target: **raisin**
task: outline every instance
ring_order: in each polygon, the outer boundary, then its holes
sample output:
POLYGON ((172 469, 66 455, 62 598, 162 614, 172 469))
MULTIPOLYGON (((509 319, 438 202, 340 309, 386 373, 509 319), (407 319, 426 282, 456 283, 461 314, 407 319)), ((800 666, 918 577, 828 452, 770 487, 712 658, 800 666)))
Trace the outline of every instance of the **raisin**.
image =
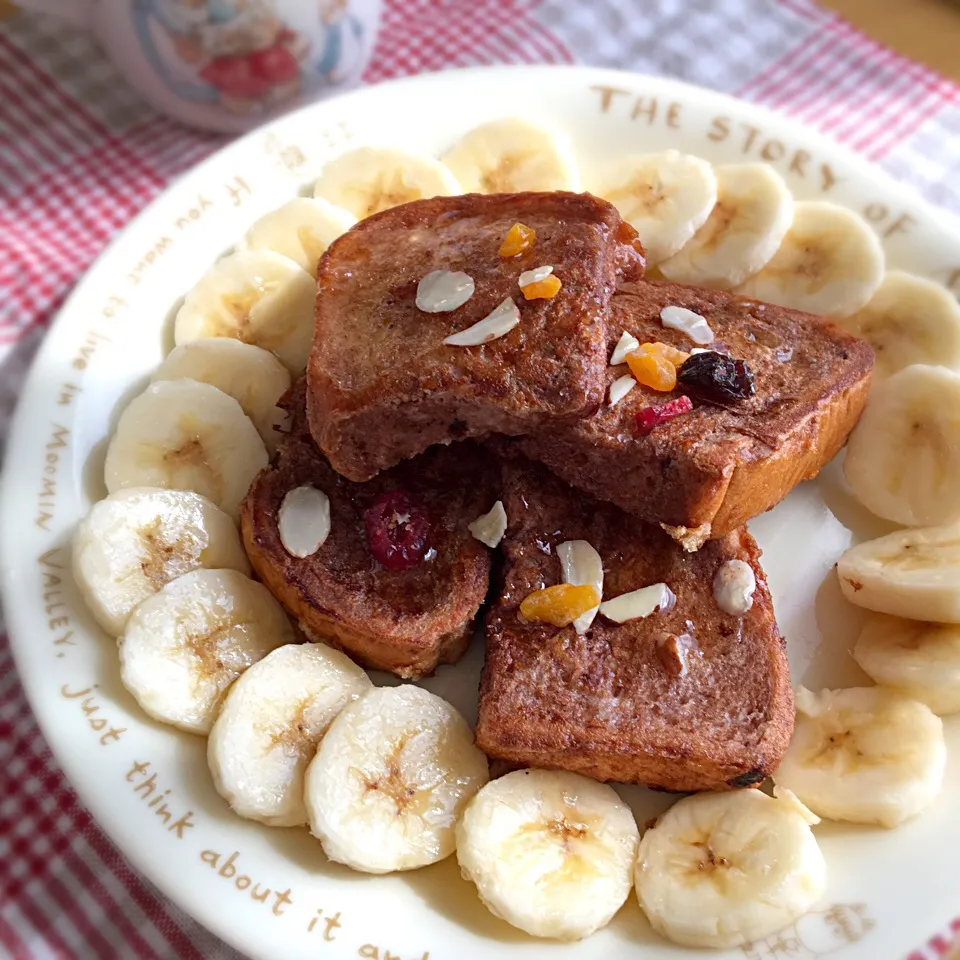
POLYGON ((692 401, 686 396, 681 396, 662 405, 646 407, 637 412, 636 417, 638 434, 642 436, 647 434, 656 426, 693 409, 692 401))
POLYGON ((704 400, 726 401, 746 399, 756 392, 752 373, 746 362, 711 351, 691 355, 678 370, 678 381, 704 400))
POLYGON ((396 571, 408 569, 423 561, 428 551, 428 540, 430 532, 430 522, 424 510, 414 504, 410 497, 399 489, 383 493, 364 513, 364 522, 367 546, 372 556, 386 569, 396 571))

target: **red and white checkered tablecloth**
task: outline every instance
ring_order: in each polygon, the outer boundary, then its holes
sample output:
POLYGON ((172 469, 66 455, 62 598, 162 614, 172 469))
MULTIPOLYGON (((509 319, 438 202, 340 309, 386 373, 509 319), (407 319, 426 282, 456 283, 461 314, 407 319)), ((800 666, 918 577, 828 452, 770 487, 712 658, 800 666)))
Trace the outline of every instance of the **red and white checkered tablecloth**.
MULTIPOLYGON (((585 63, 678 77, 772 107, 832 136, 913 185, 933 203, 960 214, 960 87, 868 39, 809 0, 545 0, 386 0, 378 43, 364 80, 371 82, 447 67, 502 63, 585 63)), ((15 13, 0 21, 0 439, 1 444, 23 375, 48 325, 71 288, 115 232, 175 177, 221 144, 222 138, 190 131, 155 113, 138 100, 89 38, 50 21, 15 13)), ((222 960, 239 956, 178 909, 132 869, 83 808, 46 747, 21 690, 0 621, 0 956, 26 960, 49 958, 180 958, 222 960)), ((955 935, 949 926, 913 955, 913 960, 931 960, 946 953, 955 935)))

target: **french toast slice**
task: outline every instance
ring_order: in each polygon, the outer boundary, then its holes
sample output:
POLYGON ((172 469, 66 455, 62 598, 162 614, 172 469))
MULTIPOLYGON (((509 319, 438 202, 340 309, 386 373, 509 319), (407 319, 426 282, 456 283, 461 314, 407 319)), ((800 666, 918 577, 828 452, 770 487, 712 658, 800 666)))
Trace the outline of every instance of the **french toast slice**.
POLYGON ((343 650, 363 666, 389 671, 407 679, 431 674, 440 663, 454 663, 465 651, 472 634, 473 622, 489 586, 490 551, 470 534, 466 526, 489 509, 494 498, 488 454, 472 443, 434 449, 360 485, 338 475, 317 449, 305 425, 303 380, 281 402, 292 416, 288 431, 270 464, 255 479, 242 505, 241 520, 243 541, 255 573, 310 638, 322 640, 343 650), (367 547, 363 513, 386 491, 403 490, 429 517, 428 553, 422 562, 405 570, 388 570, 379 565, 367 547), (278 514, 288 491, 305 484, 321 489, 330 500, 331 525, 328 537, 315 553, 303 559, 291 555, 284 547, 278 527, 278 514))
POLYGON ((309 424, 315 440, 336 470, 347 478, 361 482, 434 444, 494 433, 517 435, 588 415, 600 405, 604 391, 607 305, 617 283, 641 277, 644 257, 634 229, 623 222, 612 205, 591 195, 559 192, 441 197, 400 205, 364 220, 332 243, 319 264, 315 336, 307 370, 309 424), (415 305, 419 281, 436 269, 468 273, 476 290, 466 303, 450 312, 427 313, 415 305), (501 338, 473 347, 444 345, 444 339, 484 319, 509 296, 519 307, 520 323, 501 338), (520 273, 541 265, 550 265, 563 286, 553 298, 525 300, 518 284, 520 273), (516 257, 502 258, 497 253, 509 229, 519 221, 537 231, 532 248, 516 257))
POLYGON ((600 780, 638 783, 674 791, 721 790, 755 784, 775 770, 792 736, 794 709, 784 642, 779 634, 756 543, 743 528, 708 543, 697 553, 686 553, 662 530, 581 495, 537 465, 510 457, 504 461, 503 499, 508 519, 502 588, 486 619, 486 654, 481 683, 476 743, 491 757, 513 764, 576 771, 600 780), (589 630, 581 637, 572 628, 522 620, 518 606, 530 593, 562 580, 556 545, 573 539, 585 539, 601 554, 604 570, 604 600, 662 581, 677 595, 674 609, 618 624, 598 614, 589 630), (752 607, 741 617, 724 612, 714 598, 712 583, 720 565, 735 558, 750 564, 757 582, 752 607))
MULTIPOLYGON (((722 537, 779 502, 801 481, 812 478, 842 447, 866 403, 873 363, 871 346, 823 318, 714 291, 647 280, 621 287, 611 302, 608 330, 608 358, 624 330, 641 342, 661 341, 689 353, 695 345, 682 331, 664 327, 659 311, 672 304, 701 314, 732 357, 746 361, 755 380, 755 393, 747 399, 716 403, 695 401, 695 408, 639 435, 636 412, 649 405, 660 405, 690 391, 681 384, 671 393, 661 393, 638 384, 613 408, 607 402, 595 415, 576 423, 556 426, 516 441, 521 450, 573 485, 640 518, 665 525, 692 550, 708 537, 722 537)), ((607 368, 607 384, 629 372, 625 364, 607 368)))

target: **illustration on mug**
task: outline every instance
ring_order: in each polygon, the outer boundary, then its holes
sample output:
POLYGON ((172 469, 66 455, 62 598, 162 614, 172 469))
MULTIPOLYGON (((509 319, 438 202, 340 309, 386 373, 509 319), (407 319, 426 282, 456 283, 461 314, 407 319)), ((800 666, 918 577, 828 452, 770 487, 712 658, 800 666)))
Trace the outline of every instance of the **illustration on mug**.
POLYGON ((848 945, 858 942, 875 926, 875 922, 867 916, 865 904, 836 904, 823 911, 813 911, 800 918, 796 923, 776 935, 743 947, 746 960, 811 960, 838 952, 848 945))
POLYGON ((361 56, 363 25, 349 10, 349 0, 138 0, 135 9, 135 22, 140 42, 158 74, 175 95, 191 101, 216 104, 240 115, 272 111, 321 86, 337 85, 349 79, 361 56))

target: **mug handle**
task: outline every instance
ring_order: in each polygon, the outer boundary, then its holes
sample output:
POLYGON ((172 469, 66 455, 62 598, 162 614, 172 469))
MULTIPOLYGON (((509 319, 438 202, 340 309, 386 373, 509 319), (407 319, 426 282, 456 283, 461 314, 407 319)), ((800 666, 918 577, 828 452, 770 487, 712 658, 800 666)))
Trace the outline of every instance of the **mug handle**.
POLYGON ((81 30, 91 30, 93 26, 93 13, 95 0, 15 0, 14 6, 21 9, 58 18, 81 30))

